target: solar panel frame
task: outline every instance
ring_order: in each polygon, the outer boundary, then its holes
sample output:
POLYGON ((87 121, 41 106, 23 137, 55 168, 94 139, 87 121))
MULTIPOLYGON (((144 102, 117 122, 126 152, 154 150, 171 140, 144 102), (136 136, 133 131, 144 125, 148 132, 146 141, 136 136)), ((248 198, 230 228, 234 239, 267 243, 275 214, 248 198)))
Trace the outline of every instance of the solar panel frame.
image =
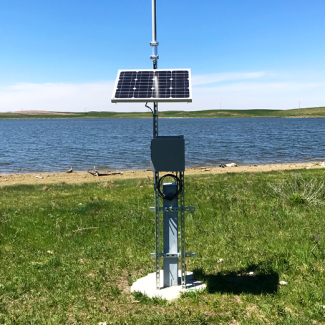
POLYGON ((112 103, 127 102, 192 102, 191 69, 129 69, 127 70, 118 70, 118 72, 111 100, 112 103), (154 79, 150 77, 155 74, 158 75, 158 94, 152 92, 156 92, 154 85, 154 79))

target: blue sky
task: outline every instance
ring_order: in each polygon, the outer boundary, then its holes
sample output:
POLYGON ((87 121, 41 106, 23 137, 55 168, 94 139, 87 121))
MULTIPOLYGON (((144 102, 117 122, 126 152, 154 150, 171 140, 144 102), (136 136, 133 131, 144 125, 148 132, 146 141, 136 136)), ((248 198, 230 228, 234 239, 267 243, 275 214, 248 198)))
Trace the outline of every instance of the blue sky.
MULTIPOLYGON (((176 109, 183 110, 216 109, 240 109, 257 108, 284 109, 301 107, 325 106, 325 0, 319 0, 250 0, 157 0, 157 38, 159 42, 159 68, 191 68, 193 81, 193 104, 160 104, 160 110, 176 109)), ((46 0, 12 0, 2 2, 0 14, 0 111, 34 110, 77 111, 91 110, 112 111, 146 111, 143 104, 110 104, 110 98, 118 69, 144 69, 153 67, 150 58, 151 24, 151 0, 88 0, 46 0)))

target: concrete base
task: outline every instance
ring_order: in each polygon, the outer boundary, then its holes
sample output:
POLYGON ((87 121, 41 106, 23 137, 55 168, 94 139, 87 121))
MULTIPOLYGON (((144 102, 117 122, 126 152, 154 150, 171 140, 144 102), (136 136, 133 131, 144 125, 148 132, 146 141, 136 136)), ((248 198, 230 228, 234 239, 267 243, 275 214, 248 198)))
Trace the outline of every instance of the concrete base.
POLYGON ((182 289, 181 284, 181 270, 179 270, 178 277, 178 286, 167 287, 163 288, 163 280, 164 278, 163 273, 161 269, 160 274, 161 290, 156 290, 156 277, 155 273, 151 273, 144 277, 137 280, 131 287, 131 292, 136 292, 134 291, 140 292, 146 295, 151 298, 156 297, 160 297, 169 301, 176 299, 180 297, 181 292, 184 292, 194 290, 202 290, 206 288, 206 286, 203 282, 195 280, 192 272, 186 272, 186 289, 182 289))

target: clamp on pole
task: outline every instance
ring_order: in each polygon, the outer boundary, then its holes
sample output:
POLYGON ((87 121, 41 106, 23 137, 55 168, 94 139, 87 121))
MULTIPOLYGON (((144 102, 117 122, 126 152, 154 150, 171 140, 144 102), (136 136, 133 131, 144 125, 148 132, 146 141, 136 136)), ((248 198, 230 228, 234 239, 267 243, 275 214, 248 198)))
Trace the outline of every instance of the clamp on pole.
POLYGON ((152 41, 154 42, 150 42, 150 46, 152 46, 152 56, 151 54, 150 59, 155 60, 159 59, 158 51, 158 47, 159 43, 156 41, 152 41))

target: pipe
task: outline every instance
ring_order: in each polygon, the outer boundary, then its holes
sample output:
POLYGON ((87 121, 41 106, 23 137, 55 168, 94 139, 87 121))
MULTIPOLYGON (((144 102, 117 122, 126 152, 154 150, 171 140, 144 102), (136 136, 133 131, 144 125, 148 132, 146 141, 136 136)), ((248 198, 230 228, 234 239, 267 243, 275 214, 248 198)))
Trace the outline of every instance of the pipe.
POLYGON ((156 0, 152 0, 152 42, 155 43, 157 42, 156 25, 156 0))
MULTIPOLYGON (((156 0, 152 0, 152 42, 150 42, 150 46, 152 46, 152 54, 150 57, 153 61, 157 61, 155 60, 159 59, 158 52, 158 45, 159 45, 157 41, 157 35, 156 16, 156 0)), ((155 67, 156 64, 154 64, 154 70, 155 69, 158 67, 155 67)))

